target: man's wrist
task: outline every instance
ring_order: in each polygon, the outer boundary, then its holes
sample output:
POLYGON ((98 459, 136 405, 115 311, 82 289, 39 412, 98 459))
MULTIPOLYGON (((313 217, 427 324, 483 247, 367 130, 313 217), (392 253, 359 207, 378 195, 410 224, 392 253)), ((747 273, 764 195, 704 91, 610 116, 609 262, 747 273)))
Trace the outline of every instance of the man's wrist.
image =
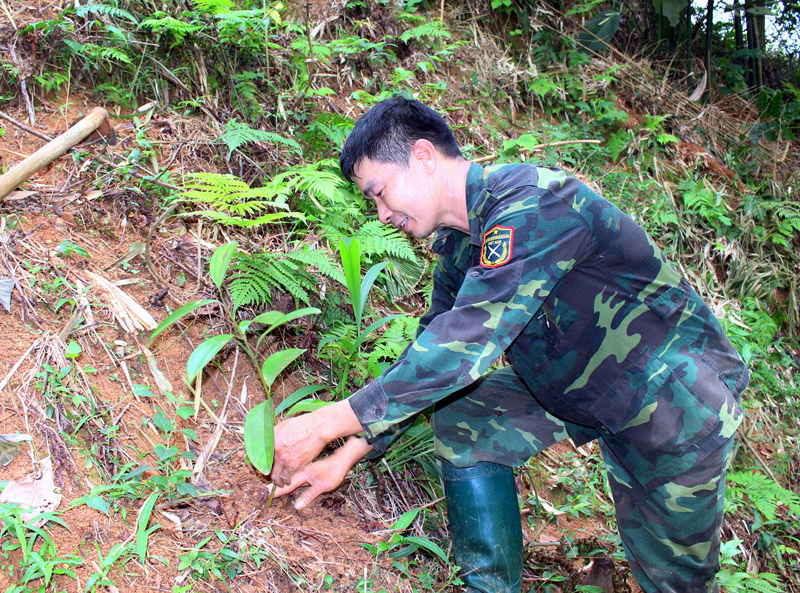
POLYGON ((363 429, 348 400, 341 400, 321 409, 322 414, 320 417, 319 428, 327 443, 337 439, 346 437, 360 433, 363 429))

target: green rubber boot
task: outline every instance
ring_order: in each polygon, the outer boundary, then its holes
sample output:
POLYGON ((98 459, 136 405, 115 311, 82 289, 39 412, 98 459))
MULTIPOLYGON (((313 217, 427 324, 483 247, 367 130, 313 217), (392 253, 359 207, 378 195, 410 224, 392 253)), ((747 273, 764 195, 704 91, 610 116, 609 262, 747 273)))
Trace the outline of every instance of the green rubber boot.
POLYGON ((461 568, 461 577, 468 593, 518 593, 521 589, 523 564, 523 551, 521 522, 515 482, 512 468, 492 463, 482 462, 473 467, 459 469, 443 459, 442 472, 451 535, 456 562, 461 568))

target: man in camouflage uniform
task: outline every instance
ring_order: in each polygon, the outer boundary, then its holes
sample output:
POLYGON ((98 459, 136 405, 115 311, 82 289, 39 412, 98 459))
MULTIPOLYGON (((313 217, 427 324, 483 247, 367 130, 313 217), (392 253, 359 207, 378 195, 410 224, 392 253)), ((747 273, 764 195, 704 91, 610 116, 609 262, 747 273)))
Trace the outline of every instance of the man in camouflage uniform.
POLYGON ((740 396, 749 378, 745 367, 707 306, 663 257, 658 247, 633 220, 585 185, 559 170, 519 164, 484 168, 463 159, 451 132, 440 116, 420 103, 397 98, 377 104, 358 121, 339 158, 346 178, 355 180, 366 199, 376 202, 379 218, 421 238, 438 230, 433 246, 438 255, 431 308, 421 320, 417 338, 394 365, 349 399, 280 424, 276 430, 276 460, 273 475, 280 496, 306 483, 311 486, 296 502, 299 507, 340 483, 349 468, 364 455, 378 456, 415 416, 432 405, 437 454, 440 458, 455 555, 468 591, 520 591, 522 571, 522 538, 512 469, 555 442, 571 437, 577 446, 597 438, 606 464, 622 542, 634 574, 645 592, 714 592, 726 468, 735 431, 741 421, 740 396), (332 456, 308 465, 332 439, 355 434, 332 456), (489 371, 504 352, 512 366, 489 371))

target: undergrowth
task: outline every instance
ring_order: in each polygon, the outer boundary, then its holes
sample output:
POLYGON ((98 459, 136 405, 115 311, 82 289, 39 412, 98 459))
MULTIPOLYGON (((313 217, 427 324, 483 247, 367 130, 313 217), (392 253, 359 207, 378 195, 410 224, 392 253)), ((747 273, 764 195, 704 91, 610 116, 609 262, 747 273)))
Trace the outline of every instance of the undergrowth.
MULTIPOLYGON (((117 110, 119 124, 133 128, 110 167, 96 160, 90 147, 74 155, 96 177, 86 185, 134 194, 154 210, 175 205, 171 220, 211 228, 216 246, 232 235, 240 242, 215 281, 226 328, 253 360, 264 354, 250 343, 265 309, 320 310, 302 337, 297 327, 282 328, 277 344, 302 341, 310 373, 329 389, 328 400, 346 396, 390 364, 414 337, 417 323, 403 313, 425 309, 432 261, 424 246, 376 220, 368 205, 341 176, 335 157, 360 111, 395 93, 418 97, 449 116, 468 156, 500 162, 528 161, 565 167, 588 181, 637 220, 712 307, 752 372, 744 400, 747 416, 730 479, 721 582, 726 591, 796 591, 798 497, 796 419, 800 413, 797 355, 800 350, 800 209, 794 187, 765 174, 765 159, 744 135, 690 160, 685 147, 712 135, 646 96, 638 65, 587 54, 569 35, 556 34, 547 16, 509 2, 493 2, 492 16, 521 17, 520 28, 502 31, 503 50, 492 50, 498 31, 472 25, 471 3, 443 24, 436 10, 421 3, 349 2, 325 19, 305 5, 225 0, 198 0, 189 4, 105 0, 68 6, 50 18, 23 24, 18 33, 33 67, 30 73, 9 57, 2 60, 8 80, 0 86, 0 107, 16 99, 39 107, 56 96, 64 113, 76 111, 75 92, 87 93, 117 110), (153 110, 166 120, 202 120, 205 171, 174 171, 180 149, 155 143, 153 110), (153 99, 159 105, 146 113, 130 113, 153 99), (481 63, 481 51, 494 56, 491 70, 481 63)), ((148 518, 157 500, 202 497, 184 466, 195 461, 196 436, 182 427, 198 411, 180 400, 172 413, 158 408, 136 428, 153 446, 135 456, 119 444, 120 425, 89 388, 78 393, 70 386, 88 372, 75 364, 54 365, 49 358, 39 377, 49 422, 65 417, 67 441, 102 478, 102 483, 74 502, 135 524, 135 539, 97 556, 87 591, 114 585, 114 570, 132 558, 147 559, 148 518)), ((442 530, 442 502, 423 513, 397 514, 394 533, 369 552, 390 554, 397 570, 424 591, 450 591, 455 580, 444 537, 418 535, 442 530)), ((280 558, 236 525, 181 551, 178 569, 188 584, 233 578, 269 559, 280 564, 280 558)), ((56 551, 46 531, 26 525, 13 508, 2 507, 4 559, 20 553, 22 577, 14 592, 48 587, 54 575, 71 578, 79 558, 56 551)), ((613 518, 599 456, 568 458, 538 485, 560 500, 540 514, 613 518)), ((411 508, 442 496, 430 447, 431 425, 425 417, 412 427, 366 481, 368 489, 381 488, 396 474, 406 474, 411 508)), ((564 569, 593 546, 620 556, 618 543, 578 541, 567 533, 558 552, 531 554, 541 591, 570 581, 564 569)), ((81 292, 70 277, 26 261, 25 268, 42 299, 62 315, 77 310, 81 292)), ((772 94, 759 99, 777 136, 796 128, 796 118, 782 123, 772 94)), ((303 393, 274 413, 326 403, 303 393)), ((333 586, 325 576, 315 588, 284 566, 284 573, 298 586, 329 591, 333 586)), ((186 273, 155 257, 169 282, 186 282, 186 273)), ((148 248, 167 255, 166 221, 148 248)), ((371 590, 374 575, 364 573, 357 590, 371 590)), ((57 257, 81 256, 67 243, 57 257)), ((220 348, 205 357, 195 381, 220 348)), ((154 393, 139 389, 136 395, 154 402, 154 393)), ((214 245, 200 245, 204 263, 214 245)))

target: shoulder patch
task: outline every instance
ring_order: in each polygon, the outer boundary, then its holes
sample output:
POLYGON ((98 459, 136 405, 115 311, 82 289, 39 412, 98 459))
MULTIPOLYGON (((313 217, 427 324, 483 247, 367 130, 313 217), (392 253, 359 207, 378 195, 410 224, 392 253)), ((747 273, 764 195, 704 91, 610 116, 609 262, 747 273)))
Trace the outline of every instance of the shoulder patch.
POLYGON ((480 265, 483 267, 494 268, 504 265, 511 260, 513 248, 513 241, 514 227, 509 227, 495 226, 490 230, 483 234, 483 241, 481 251, 480 265))

